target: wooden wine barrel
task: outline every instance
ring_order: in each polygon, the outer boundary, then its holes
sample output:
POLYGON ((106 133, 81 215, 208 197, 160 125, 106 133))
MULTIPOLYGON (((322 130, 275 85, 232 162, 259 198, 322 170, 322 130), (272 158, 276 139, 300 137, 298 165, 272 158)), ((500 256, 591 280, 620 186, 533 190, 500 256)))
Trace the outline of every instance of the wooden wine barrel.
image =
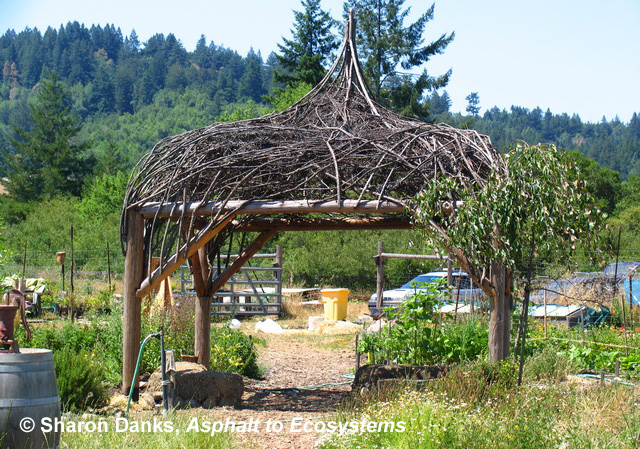
POLYGON ((46 349, 24 348, 18 353, 0 353, 0 438, 0 448, 15 449, 28 449, 59 448, 60 433, 55 431, 44 433, 41 428, 42 418, 60 419, 60 401, 57 388, 52 352, 46 349), (33 430, 26 432, 21 428, 21 421, 26 420, 26 428, 29 424, 29 418, 33 420, 33 430))

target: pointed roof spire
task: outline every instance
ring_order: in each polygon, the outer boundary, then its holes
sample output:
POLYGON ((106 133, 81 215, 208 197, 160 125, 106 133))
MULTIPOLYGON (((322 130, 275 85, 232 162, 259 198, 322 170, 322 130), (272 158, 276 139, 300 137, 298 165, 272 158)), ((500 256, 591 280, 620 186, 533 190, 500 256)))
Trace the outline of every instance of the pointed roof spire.
POLYGON ((328 83, 334 84, 346 89, 347 97, 354 88, 358 92, 365 98, 374 115, 380 116, 378 109, 370 94, 364 78, 357 54, 356 37, 356 22, 354 10, 350 8, 345 26, 344 39, 337 56, 332 65, 321 82, 297 103, 303 103, 323 91, 328 83))

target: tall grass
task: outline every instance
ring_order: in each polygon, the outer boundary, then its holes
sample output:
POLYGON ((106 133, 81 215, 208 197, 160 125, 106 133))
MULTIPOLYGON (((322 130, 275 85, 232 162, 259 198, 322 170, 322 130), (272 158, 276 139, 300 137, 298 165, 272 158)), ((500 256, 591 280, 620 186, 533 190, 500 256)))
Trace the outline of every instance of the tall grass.
POLYGON ((342 420, 353 420, 406 422, 406 432, 347 433, 328 435, 321 445, 322 449, 354 448, 403 448, 500 449, 581 448, 604 449, 614 448, 629 449, 640 447, 640 402, 637 398, 638 388, 634 391, 626 386, 579 388, 565 382, 530 383, 520 388, 515 387, 514 376, 509 376, 508 365, 492 369, 477 363, 457 369, 446 378, 435 381, 424 391, 407 391, 383 402, 372 400, 341 415, 342 420))
MULTIPOLYGON (((104 419, 107 424, 108 432, 64 432, 61 437, 61 449, 81 448, 85 449, 120 448, 127 449, 131 448, 142 449, 173 449, 178 448, 201 449, 234 449, 232 436, 226 433, 216 433, 212 435, 195 431, 185 432, 194 416, 184 415, 172 415, 169 419, 173 424, 174 432, 149 432, 117 431, 115 418, 104 419)), ((65 422, 72 422, 77 423, 91 421, 98 422, 98 419, 76 417, 65 418, 65 422)), ((138 418, 139 421, 154 421, 152 416, 138 418)), ((211 419, 203 415, 199 419, 204 420, 211 419)), ((157 421, 162 421, 163 417, 155 417, 157 421)))

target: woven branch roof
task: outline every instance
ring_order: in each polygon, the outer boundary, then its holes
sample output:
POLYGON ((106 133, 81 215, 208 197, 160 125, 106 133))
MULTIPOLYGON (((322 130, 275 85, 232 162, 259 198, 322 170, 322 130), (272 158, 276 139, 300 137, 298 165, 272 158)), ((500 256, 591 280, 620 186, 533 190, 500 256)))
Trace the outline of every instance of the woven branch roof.
MULTIPOLYGON (((491 145, 489 138, 471 130, 462 130, 444 125, 434 125, 401 116, 383 107, 371 98, 364 81, 356 53, 354 20, 352 16, 347 20, 345 37, 337 59, 323 80, 303 98, 285 111, 245 121, 219 123, 163 139, 137 164, 128 186, 124 211, 153 202, 164 204, 199 202, 204 204, 234 200, 278 199, 345 200, 390 200, 404 204, 439 174, 458 177, 469 183, 482 182, 494 165, 501 165, 501 157, 491 145)), ((127 235, 123 219, 123 239, 127 235)), ((219 220, 221 216, 216 215, 209 220, 219 220)))

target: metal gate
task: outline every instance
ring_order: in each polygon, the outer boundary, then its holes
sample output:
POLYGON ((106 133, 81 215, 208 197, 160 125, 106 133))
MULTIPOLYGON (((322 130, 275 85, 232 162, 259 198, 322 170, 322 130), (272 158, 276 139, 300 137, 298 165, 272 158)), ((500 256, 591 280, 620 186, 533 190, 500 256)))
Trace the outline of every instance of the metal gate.
MULTIPOLYGON (((257 254, 251 259, 275 259, 271 266, 243 266, 226 284, 229 289, 216 292, 212 298, 212 315, 240 316, 255 315, 282 315, 282 248, 278 245, 275 253, 257 254)), ((193 291, 193 285, 192 276, 188 265, 183 265, 181 271, 181 292, 185 294, 193 291)), ((237 255, 229 255, 230 260, 236 259, 237 255)))

